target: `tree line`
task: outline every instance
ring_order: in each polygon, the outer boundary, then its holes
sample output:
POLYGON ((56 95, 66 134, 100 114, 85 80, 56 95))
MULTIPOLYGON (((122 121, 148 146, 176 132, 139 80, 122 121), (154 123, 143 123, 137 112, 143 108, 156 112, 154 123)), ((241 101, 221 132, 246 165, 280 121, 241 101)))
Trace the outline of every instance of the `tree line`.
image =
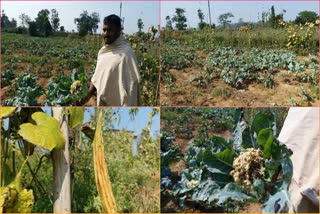
MULTIPOLYGON (((10 20, 8 16, 5 13, 2 9, 1 22, 1 27, 3 32, 8 32, 22 34, 28 34, 32 36, 48 37, 54 33, 65 32, 65 27, 60 25, 60 20, 58 11, 55 8, 50 11, 48 9, 44 9, 39 11, 36 18, 33 20, 27 15, 24 13, 20 14, 19 18, 21 22, 21 26, 17 27, 17 21, 13 18, 10 20)), ((90 34, 96 33, 100 19, 99 14, 95 12, 90 14, 85 9, 80 15, 80 16, 74 19, 74 23, 76 24, 78 32, 80 36, 84 36, 90 34)))
MULTIPOLYGON (((264 11, 260 14, 258 14, 258 22, 254 23, 250 23, 265 27, 277 28, 280 21, 283 21, 284 14, 286 13, 286 10, 282 10, 279 14, 276 14, 274 6, 272 6, 269 12, 264 11)), ((187 19, 185 15, 186 10, 181 8, 176 8, 175 13, 172 17, 168 16, 165 17, 166 23, 164 29, 171 30, 175 29, 180 30, 187 30, 187 19)), ((218 17, 219 28, 224 28, 230 27, 239 27, 248 23, 246 21, 245 23, 241 17, 238 22, 233 24, 231 20, 229 20, 235 16, 230 12, 222 14, 218 17)), ((307 22, 315 22, 319 17, 317 13, 312 11, 301 11, 292 22, 296 24, 304 24, 307 22)), ((197 10, 198 19, 199 17, 198 29, 210 28, 214 28, 217 26, 214 24, 209 24, 204 22, 205 17, 201 9, 197 10)))

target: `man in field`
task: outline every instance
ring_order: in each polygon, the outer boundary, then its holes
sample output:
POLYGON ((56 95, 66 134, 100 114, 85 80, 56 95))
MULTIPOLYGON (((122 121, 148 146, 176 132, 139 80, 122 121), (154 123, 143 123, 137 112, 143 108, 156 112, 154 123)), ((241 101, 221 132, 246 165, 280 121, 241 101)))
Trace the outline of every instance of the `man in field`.
POLYGON ((110 15, 104 18, 103 33, 103 37, 105 45, 99 50, 95 72, 90 83, 88 96, 84 99, 83 103, 87 102, 96 90, 97 94, 97 106, 138 106, 138 85, 140 81, 140 77, 138 69, 138 65, 136 57, 129 43, 121 34, 122 29, 121 24, 121 19, 115 15, 110 15))

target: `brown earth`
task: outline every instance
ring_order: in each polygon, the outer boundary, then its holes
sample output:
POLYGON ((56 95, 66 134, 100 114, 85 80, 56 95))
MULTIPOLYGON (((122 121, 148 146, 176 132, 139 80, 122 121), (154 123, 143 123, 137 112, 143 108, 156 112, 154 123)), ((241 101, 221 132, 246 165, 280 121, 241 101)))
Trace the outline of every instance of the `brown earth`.
POLYGON ((199 69, 193 68, 186 68, 188 69, 179 70, 171 69, 170 72, 175 80, 175 88, 168 88, 162 81, 161 84, 161 105, 176 106, 215 106, 220 107, 243 106, 288 106, 292 105, 288 101, 291 97, 298 105, 309 106, 315 106, 319 105, 316 101, 308 102, 303 101, 300 92, 301 88, 305 89, 310 96, 309 83, 303 83, 298 81, 299 75, 291 74, 284 70, 279 71, 274 75, 275 85, 274 89, 265 88, 263 84, 255 82, 248 84, 247 88, 239 90, 228 85, 221 79, 215 79, 211 82, 200 85, 195 81, 192 81, 196 78, 203 77, 205 78, 205 73, 199 69))

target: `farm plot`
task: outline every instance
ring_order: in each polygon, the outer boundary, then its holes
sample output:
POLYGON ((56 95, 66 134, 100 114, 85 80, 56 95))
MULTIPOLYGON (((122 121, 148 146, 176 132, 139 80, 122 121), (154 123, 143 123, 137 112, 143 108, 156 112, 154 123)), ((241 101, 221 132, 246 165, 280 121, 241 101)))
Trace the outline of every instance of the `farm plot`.
POLYGON ((293 40, 284 29, 252 29, 248 32, 243 32, 237 29, 207 30, 163 31, 162 36, 162 53, 161 58, 162 62, 161 83, 161 105, 166 106, 178 105, 183 106, 298 106, 316 106, 318 101, 319 66, 317 54, 318 41, 316 28, 312 26, 307 41, 293 40), (269 34, 278 35, 273 38, 268 37, 269 34))
POLYGON ((161 212, 168 212, 276 212, 275 209, 287 212, 285 197, 288 193, 287 186, 291 179, 292 173, 292 164, 289 158, 292 153, 286 146, 280 145, 277 139, 288 110, 284 108, 268 109, 239 109, 231 108, 219 109, 163 108, 161 114, 162 132, 161 147, 161 212), (276 209, 272 201, 280 199, 282 205, 276 209), (263 136, 270 136, 271 147, 263 136), (248 164, 248 170, 243 164, 248 164))
MULTIPOLYGON (((1 94, 2 104, 8 106, 36 106, 40 105, 55 106, 79 105, 80 100, 87 95, 88 85, 95 68, 97 52, 102 45, 100 36, 88 36, 82 39, 76 35, 70 34, 64 37, 37 38, 23 35, 4 33, 2 36, 2 42, 1 55, 2 53, 1 94)), ((157 98, 156 87, 158 80, 158 65, 157 44, 149 42, 146 35, 129 35, 127 37, 134 49, 138 58, 142 82, 140 87, 141 105, 157 105, 157 98)), ((95 105, 95 98, 93 98, 84 105, 95 105)))

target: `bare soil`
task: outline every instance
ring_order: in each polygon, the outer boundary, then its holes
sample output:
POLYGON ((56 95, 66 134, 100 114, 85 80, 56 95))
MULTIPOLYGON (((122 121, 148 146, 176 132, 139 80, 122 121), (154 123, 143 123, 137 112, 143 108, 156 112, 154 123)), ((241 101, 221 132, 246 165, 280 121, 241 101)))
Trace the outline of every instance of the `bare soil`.
POLYGON ((274 78, 275 84, 275 88, 265 88, 263 84, 255 82, 253 83, 249 83, 245 89, 239 89, 233 88, 225 83, 222 79, 215 79, 212 81, 203 85, 198 84, 197 81, 192 81, 196 78, 205 77, 204 72, 196 68, 186 68, 188 69, 179 70, 171 69, 170 72, 175 80, 175 88, 170 88, 161 81, 161 104, 171 106, 206 106, 213 107, 252 106, 289 106, 293 105, 288 102, 291 97, 298 105, 309 106, 316 106, 319 104, 316 100, 309 102, 303 101, 300 93, 301 87, 310 93, 309 89, 310 83, 303 83, 298 81, 299 75, 294 74, 290 74, 285 70, 281 70, 275 74, 274 78))

